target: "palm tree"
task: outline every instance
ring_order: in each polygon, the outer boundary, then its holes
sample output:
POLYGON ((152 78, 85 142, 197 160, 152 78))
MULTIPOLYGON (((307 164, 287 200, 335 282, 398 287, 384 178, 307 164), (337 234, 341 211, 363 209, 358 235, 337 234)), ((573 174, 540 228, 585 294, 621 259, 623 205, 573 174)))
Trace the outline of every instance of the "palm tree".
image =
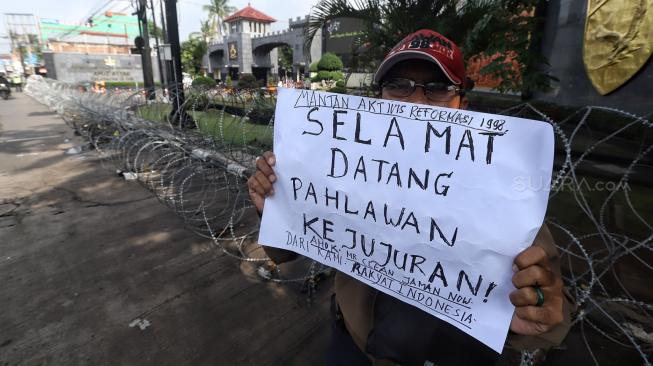
POLYGON ((208 43, 212 35, 211 24, 210 20, 209 19, 200 21, 200 32, 204 41, 208 43))
POLYGON ((210 28, 211 32, 211 38, 217 42, 221 42, 225 33, 225 26, 223 20, 227 15, 236 10, 236 8, 232 6, 228 5, 228 0, 211 0, 209 5, 203 5, 203 10, 208 12, 210 28))
MULTIPOLYGON (((479 55, 488 50, 490 55, 514 52, 517 56, 520 67, 519 71, 532 70, 534 65, 546 62, 545 58, 534 55, 528 42, 516 44, 515 39, 533 39, 534 29, 530 11, 538 4, 547 0, 347 0, 322 0, 311 10, 306 40, 307 47, 317 32, 338 18, 353 18, 359 20, 363 25, 358 44, 354 44, 352 66, 361 69, 374 70, 387 52, 406 35, 420 29, 432 29, 448 37, 462 48, 463 53, 468 56, 479 55)), ((492 70, 506 82, 505 89, 519 91, 519 86, 515 85, 509 74, 515 71, 500 64, 502 58, 490 65, 492 70)))
POLYGON ((417 30, 425 28, 432 29, 445 35, 461 46, 465 46, 465 38, 474 25, 497 4, 498 0, 344 0, 322 0, 313 9, 310 15, 309 24, 308 38, 312 38, 318 30, 332 21, 339 18, 354 18, 360 20, 364 24, 362 38, 362 43, 369 43, 375 46, 367 48, 371 51, 383 55, 404 36, 417 30))

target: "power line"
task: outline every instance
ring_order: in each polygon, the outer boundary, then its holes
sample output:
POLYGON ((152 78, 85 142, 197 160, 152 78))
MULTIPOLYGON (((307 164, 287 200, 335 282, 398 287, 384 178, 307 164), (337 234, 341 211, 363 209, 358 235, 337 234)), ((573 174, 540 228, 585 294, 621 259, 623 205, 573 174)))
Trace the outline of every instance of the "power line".
POLYGON ((84 17, 76 27, 67 31, 62 35, 58 35, 57 37, 58 39, 63 38, 76 31, 83 26, 85 26, 86 22, 89 18, 91 18, 101 12, 107 6, 111 4, 114 0, 108 0, 99 8, 95 11, 90 12, 90 14, 84 17))
POLYGON ((180 0, 181 3, 185 3, 204 7, 202 6, 206 5, 208 4, 204 4, 196 2, 189 0, 180 0))
MULTIPOLYGON (((80 25, 66 32, 64 35, 55 37, 59 40, 65 40, 67 36, 68 37, 72 37, 71 33, 81 28, 84 25, 80 25)), ((99 25, 104 24, 110 21, 111 20, 110 18, 106 18, 106 19, 101 20, 96 23, 93 24, 95 25, 99 25)), ((117 13, 121 13, 128 10, 131 6, 132 5, 127 5, 126 7, 120 10, 116 11, 117 13)))

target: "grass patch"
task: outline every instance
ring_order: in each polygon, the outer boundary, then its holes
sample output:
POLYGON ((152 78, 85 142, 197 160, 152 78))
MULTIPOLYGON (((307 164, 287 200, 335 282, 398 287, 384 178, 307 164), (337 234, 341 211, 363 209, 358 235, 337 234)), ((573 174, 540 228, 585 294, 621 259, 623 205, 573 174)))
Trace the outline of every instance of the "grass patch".
MULTIPOLYGON (((188 111, 189 115, 194 119, 201 133, 207 136, 211 136, 218 142, 231 146, 243 146, 258 147, 264 149, 272 149, 272 128, 265 125, 251 123, 248 119, 217 110, 210 109, 206 111, 188 111)), ((136 113, 137 116, 148 120, 167 123, 171 110, 171 106, 164 104, 154 104, 139 107, 136 113)))
POLYGON ((201 133, 215 138, 216 140, 232 146, 253 146, 270 149, 272 148, 272 128, 265 125, 255 124, 242 117, 232 115, 228 113, 216 110, 209 110, 205 111, 191 111, 190 114, 195 120, 201 133))
POLYGON ((168 117, 171 111, 171 106, 167 104, 152 104, 150 105, 145 105, 141 106, 137 109, 135 114, 139 117, 147 120, 159 122, 167 122, 168 117))
MULTIPOLYGON (((145 83, 141 82, 118 81, 117 81, 106 81, 105 83, 105 87, 110 88, 134 88, 132 87, 143 88, 145 83)), ((154 86, 156 87, 160 87, 162 85, 158 82, 155 82, 154 86)))

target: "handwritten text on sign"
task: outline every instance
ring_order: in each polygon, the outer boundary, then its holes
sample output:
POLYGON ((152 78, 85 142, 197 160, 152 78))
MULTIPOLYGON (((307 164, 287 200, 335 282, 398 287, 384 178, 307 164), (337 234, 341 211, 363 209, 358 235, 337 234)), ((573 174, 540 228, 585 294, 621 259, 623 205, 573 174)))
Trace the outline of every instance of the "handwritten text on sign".
POLYGON ((415 306, 461 329, 498 352, 502 351, 513 310, 507 294, 514 289, 511 280, 513 258, 532 243, 542 223, 546 209, 553 154, 553 131, 549 124, 538 121, 384 100, 302 90, 280 89, 276 110, 274 137, 277 182, 274 196, 266 200, 259 240, 261 244, 291 250, 333 267, 377 289, 415 306), (532 189, 522 182, 543 182, 532 189))

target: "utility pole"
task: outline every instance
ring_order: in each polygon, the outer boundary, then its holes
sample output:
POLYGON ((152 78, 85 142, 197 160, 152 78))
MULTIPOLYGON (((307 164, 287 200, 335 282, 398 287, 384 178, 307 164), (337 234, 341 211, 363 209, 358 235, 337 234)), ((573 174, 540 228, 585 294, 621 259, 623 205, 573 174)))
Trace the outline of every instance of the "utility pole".
MULTIPOLYGON (((169 46, 167 29, 165 17, 165 13, 163 5, 164 0, 159 0, 160 13, 161 19, 160 17, 163 34, 163 41, 165 45, 169 46)), ((172 79, 171 74, 171 61, 164 59, 163 63, 164 65, 164 72, 166 83, 166 87, 168 87, 172 79)))
POLYGON ((155 98, 155 92, 152 68, 151 51, 149 41, 149 33, 146 10, 147 6, 147 0, 139 0, 138 3, 137 15, 141 28, 141 33, 143 40, 143 47, 141 51, 142 67, 143 73, 144 87, 147 99, 152 100, 155 98))
POLYGON ((172 63, 172 71, 171 69, 172 78, 170 81, 170 92, 172 103, 171 120, 176 123, 182 128, 194 128, 195 124, 191 117, 187 115, 184 109, 185 101, 183 86, 183 80, 181 64, 181 54, 178 27, 177 18, 177 11, 176 6, 177 0, 165 0, 165 8, 167 29, 168 41, 170 44, 172 63))
MULTIPOLYGON (((155 41, 157 52, 157 58, 159 73, 160 81, 161 85, 164 85, 164 76, 162 67, 161 56, 161 52, 158 35, 155 34, 155 41)), ((152 19, 153 24, 155 32, 157 31, 157 26, 155 13, 154 2, 153 0, 150 0, 150 4, 152 19)))

